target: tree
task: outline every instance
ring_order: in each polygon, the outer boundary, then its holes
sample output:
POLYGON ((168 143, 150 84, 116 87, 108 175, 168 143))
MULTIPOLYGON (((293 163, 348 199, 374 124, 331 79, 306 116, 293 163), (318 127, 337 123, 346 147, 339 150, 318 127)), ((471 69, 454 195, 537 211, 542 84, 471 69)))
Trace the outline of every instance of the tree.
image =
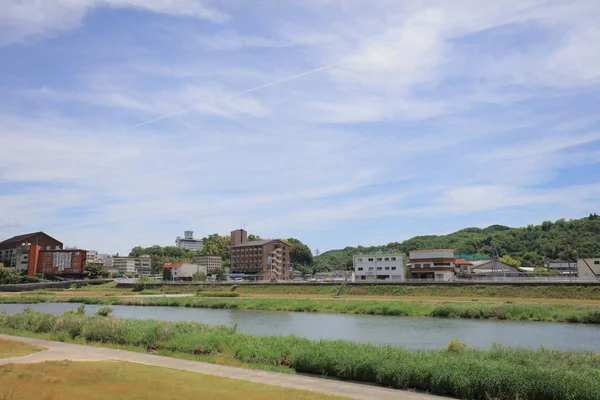
POLYGON ((213 275, 216 275, 216 280, 219 281, 224 281, 226 278, 226 273, 224 269, 223 268, 219 268, 214 270, 210 273, 213 275))
POLYGON ((207 279, 207 274, 200 272, 202 273, 193 274, 192 279, 192 281, 196 281, 205 282, 207 279))
POLYGON ((521 261, 513 258, 509 255, 507 254, 500 258, 499 261, 505 264, 516 268, 520 268, 521 266, 521 261))
POLYGON ((105 270, 103 265, 102 264, 90 263, 91 264, 87 264, 86 269, 90 277, 104 277, 108 276, 108 272, 106 271, 105 270))
POLYGON ((312 252, 308 246, 299 240, 295 238, 289 238, 285 241, 290 245, 290 252, 291 262, 295 265, 311 266, 313 263, 313 257, 312 252))
POLYGON ((260 236, 252 234, 249 234, 247 238, 248 241, 255 241, 262 240, 262 238, 260 236))

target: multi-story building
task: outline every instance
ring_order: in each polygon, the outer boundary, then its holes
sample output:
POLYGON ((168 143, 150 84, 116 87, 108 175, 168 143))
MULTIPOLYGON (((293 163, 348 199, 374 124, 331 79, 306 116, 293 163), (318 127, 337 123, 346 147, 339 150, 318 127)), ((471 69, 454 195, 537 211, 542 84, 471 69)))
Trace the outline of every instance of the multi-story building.
POLYGON ((409 256, 410 261, 409 270, 412 279, 432 279, 438 281, 447 281, 452 279, 455 275, 455 259, 453 250, 443 249, 439 250, 422 250, 410 251, 409 256))
POLYGON ((179 247, 188 250, 202 250, 203 246, 203 242, 202 239, 193 239, 193 231, 184 231, 184 236, 182 239, 179 235, 175 240, 177 247, 179 247))
POLYGON ((354 256, 353 259, 355 278, 358 281, 375 281, 379 280, 392 281, 405 281, 404 255, 399 253, 391 253, 389 254, 362 254, 354 256))
POLYGON ((579 278, 594 279, 600 279, 600 258, 589 258, 585 259, 579 259, 577 263, 578 274, 579 278))
POLYGON ((94 263, 94 264, 98 263, 98 251, 96 250, 88 250, 87 253, 87 263, 94 263))
POLYGON ((216 255, 199 255, 193 257, 193 264, 195 264, 205 268, 209 272, 222 267, 222 260, 220 256, 216 255))
POLYGON ((170 280, 174 281, 183 280, 193 280, 195 275, 196 276, 202 273, 207 274, 207 268, 203 266, 197 264, 181 263, 166 263, 163 267, 163 275, 165 280, 170 280))
POLYGON ((86 250, 76 249, 53 249, 47 248, 45 249, 38 245, 27 244, 18 248, 17 265, 13 268, 20 272, 26 272, 30 277, 36 274, 55 275, 81 275, 85 272, 86 264, 86 250))
POLYGON ((244 274, 255 280, 268 280, 272 279, 285 280, 290 278, 291 261, 290 256, 290 246, 281 240, 276 239, 252 241, 247 241, 247 232, 242 229, 231 231, 231 274, 244 274))
POLYGON ((135 275, 133 274, 149 275, 151 274, 152 264, 152 259, 149 255, 145 255, 138 257, 121 257, 117 256, 111 257, 111 261, 109 262, 110 266, 105 268, 110 271, 114 271, 126 275, 135 275))
POLYGON ((28 256, 28 250, 22 248, 32 246, 30 245, 39 246, 44 249, 63 249, 63 243, 55 239, 43 232, 36 232, 15 236, 0 243, 0 260, 4 265, 5 267, 18 270, 28 270, 24 265, 27 264, 23 258, 24 254, 28 256))

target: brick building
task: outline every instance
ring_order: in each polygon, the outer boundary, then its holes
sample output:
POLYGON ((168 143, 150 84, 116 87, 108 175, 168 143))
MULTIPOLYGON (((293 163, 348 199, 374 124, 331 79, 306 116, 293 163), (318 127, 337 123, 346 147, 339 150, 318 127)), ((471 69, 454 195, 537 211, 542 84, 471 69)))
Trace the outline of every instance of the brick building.
POLYGON ((220 256, 216 255, 198 255, 193 257, 193 264, 195 264, 205 268, 209 272, 222 267, 222 260, 220 256))
POLYGON ((63 243, 57 240, 43 232, 36 232, 15 236, 0 243, 0 261, 7 267, 20 272, 27 270, 27 261, 29 254, 29 246, 32 245, 41 247, 43 249, 63 249, 63 243))
POLYGON ((39 246, 35 245, 25 246, 27 250, 26 262, 27 260, 27 274, 34 277, 35 273, 49 275, 82 275, 85 271, 87 262, 86 260, 87 250, 71 249, 66 250, 60 249, 43 249, 39 246))
POLYGON ((276 239, 252 241, 247 241, 247 232, 242 229, 231 231, 231 273, 248 275, 251 278, 257 280, 269 280, 273 278, 280 280, 286 280, 290 278, 291 261, 290 254, 290 246, 286 243, 280 240, 276 239))

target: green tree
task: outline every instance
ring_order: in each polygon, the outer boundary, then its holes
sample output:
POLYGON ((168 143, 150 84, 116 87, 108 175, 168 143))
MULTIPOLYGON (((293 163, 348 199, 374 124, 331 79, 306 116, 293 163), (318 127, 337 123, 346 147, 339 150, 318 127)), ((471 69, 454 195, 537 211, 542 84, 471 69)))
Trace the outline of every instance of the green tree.
POLYGON ((505 264, 516 268, 520 268, 521 266, 521 261, 513 258, 510 255, 506 254, 499 259, 499 261, 505 264))
POLYGON ((103 265, 94 263, 89 263, 91 264, 87 264, 86 269, 90 277, 95 278, 100 277, 104 277, 108 276, 108 272, 106 271, 105 270, 103 265))
POLYGON ((289 238, 285 241, 290 245, 290 253, 291 261, 294 265, 311 266, 313 263, 313 256, 312 252, 309 247, 298 239, 294 238, 289 238))

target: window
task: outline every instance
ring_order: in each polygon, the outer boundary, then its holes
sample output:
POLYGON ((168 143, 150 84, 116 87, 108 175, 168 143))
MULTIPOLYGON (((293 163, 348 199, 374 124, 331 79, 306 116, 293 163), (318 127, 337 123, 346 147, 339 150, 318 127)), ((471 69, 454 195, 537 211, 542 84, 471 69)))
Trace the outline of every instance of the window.
POLYGON ((362 271, 363 269, 364 268, 360 267, 359 266, 358 271, 362 271))
POLYGON ((358 258, 357 261, 359 262, 363 262, 363 259, 362 258, 358 258))
POLYGON ((369 267, 369 271, 373 271, 374 269, 374 267, 369 267))
POLYGON ((420 268, 421 266, 421 264, 414 264, 413 267, 416 268, 420 268))
POLYGON ((382 270, 382 267, 377 267, 377 270, 382 270))
POLYGON ((430 268, 431 266, 431 264, 429 263, 425 264, 423 264, 423 268, 430 268))
POLYGON ((382 261, 382 258, 377 258, 377 261, 382 261))
POLYGON ((597 260, 595 261, 594 262, 595 265, 599 265, 600 263, 600 261, 597 260))
POLYGON ((390 267, 385 267, 385 270, 390 270, 390 267))
POLYGON ((373 261, 373 258, 369 258, 368 261, 373 261))
POLYGON ((434 266, 450 266, 450 263, 434 263, 434 266))
POLYGON ((396 261, 396 257, 391 257, 391 261, 396 261))
POLYGON ((387 257, 386 256, 385 261, 389 261, 389 257, 387 257))
POLYGON ((392 270, 396 270, 396 267, 391 267, 392 270))
POLYGON ((361 276, 361 280, 366 280, 366 276, 362 275, 364 276, 361 276))

